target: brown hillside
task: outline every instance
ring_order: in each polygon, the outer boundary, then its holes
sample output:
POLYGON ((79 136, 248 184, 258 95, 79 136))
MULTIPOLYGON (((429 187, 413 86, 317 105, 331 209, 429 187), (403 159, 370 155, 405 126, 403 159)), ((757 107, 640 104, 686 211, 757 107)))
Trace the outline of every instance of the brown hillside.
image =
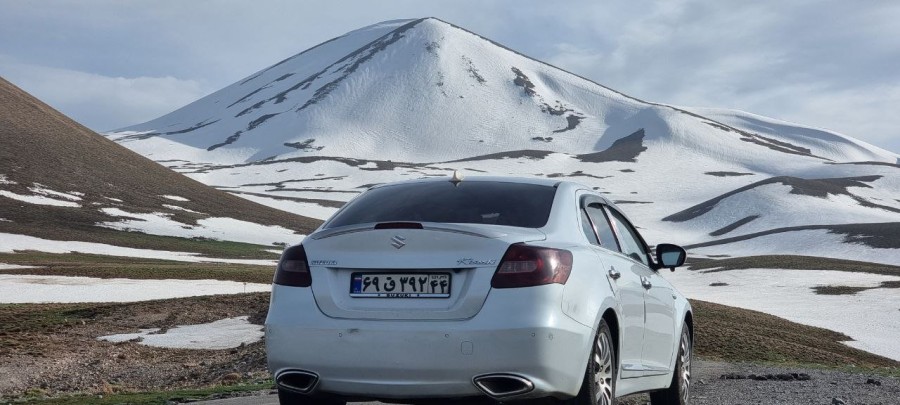
POLYGON ((31 204, 0 195, 0 232, 23 234, 50 239, 92 241, 134 247, 166 248, 165 238, 135 238, 133 234, 96 227, 95 223, 122 219, 105 215, 100 208, 116 207, 128 212, 162 212, 171 214, 173 219, 188 224, 205 217, 228 217, 268 225, 280 225, 304 234, 309 233, 321 222, 257 204, 209 187, 168 169, 107 139, 74 121, 0 77, 0 181, 0 189, 22 195, 35 195, 29 188, 37 184, 54 191, 83 193, 81 207, 61 207, 31 204), (185 203, 165 199, 163 195, 180 196, 191 200, 185 203), (167 208, 163 204, 174 205, 202 213, 198 214, 167 208), (148 240, 155 240, 152 246, 145 246, 148 240))

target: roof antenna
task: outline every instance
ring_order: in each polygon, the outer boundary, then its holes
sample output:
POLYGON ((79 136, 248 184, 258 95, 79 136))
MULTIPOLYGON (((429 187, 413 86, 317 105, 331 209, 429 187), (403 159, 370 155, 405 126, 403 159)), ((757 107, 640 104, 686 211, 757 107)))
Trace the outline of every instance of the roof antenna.
POLYGON ((458 170, 454 170, 454 173, 450 181, 455 187, 459 185, 462 181, 464 177, 460 171, 458 170))

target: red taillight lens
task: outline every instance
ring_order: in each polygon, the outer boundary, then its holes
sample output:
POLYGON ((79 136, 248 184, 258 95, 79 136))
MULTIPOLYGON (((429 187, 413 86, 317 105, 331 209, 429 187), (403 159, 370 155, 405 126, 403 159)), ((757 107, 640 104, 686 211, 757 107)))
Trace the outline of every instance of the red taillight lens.
POLYGON ((277 267, 274 278, 274 283, 281 285, 299 287, 309 287, 311 284, 311 276, 308 264, 306 253, 302 245, 297 245, 289 248, 284 251, 277 267))
POLYGON ((565 250, 531 246, 522 244, 513 244, 507 250, 492 279, 491 284, 492 288, 513 288, 543 285, 552 283, 565 284, 571 272, 573 260, 571 252, 565 250))

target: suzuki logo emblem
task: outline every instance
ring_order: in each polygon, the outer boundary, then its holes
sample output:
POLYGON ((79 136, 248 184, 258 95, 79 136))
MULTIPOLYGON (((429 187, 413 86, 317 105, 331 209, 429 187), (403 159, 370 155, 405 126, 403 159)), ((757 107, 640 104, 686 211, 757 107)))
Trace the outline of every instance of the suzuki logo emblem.
POLYGON ((398 235, 396 235, 391 238, 391 244, 394 248, 399 249, 406 245, 406 241, 405 243, 406 238, 402 236, 398 235))

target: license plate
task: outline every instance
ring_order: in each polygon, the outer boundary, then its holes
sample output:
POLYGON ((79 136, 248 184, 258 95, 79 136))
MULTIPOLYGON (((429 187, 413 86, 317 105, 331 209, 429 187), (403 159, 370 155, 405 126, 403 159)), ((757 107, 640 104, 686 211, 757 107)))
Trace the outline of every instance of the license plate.
POLYGON ((451 280, 451 273, 353 273, 351 279, 350 297, 378 298, 450 298, 451 280))

